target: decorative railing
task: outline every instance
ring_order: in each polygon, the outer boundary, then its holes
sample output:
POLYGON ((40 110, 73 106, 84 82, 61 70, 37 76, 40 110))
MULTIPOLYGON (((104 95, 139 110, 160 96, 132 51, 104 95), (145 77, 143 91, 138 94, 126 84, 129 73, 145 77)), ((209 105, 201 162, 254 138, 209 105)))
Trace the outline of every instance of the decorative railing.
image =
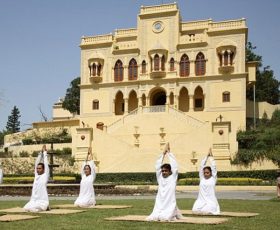
POLYGON ((135 28, 132 28, 128 29, 119 29, 115 31, 115 36, 118 37, 122 37, 133 36, 137 36, 137 29, 135 28))
POLYGON ((141 9, 140 14, 147 14, 161 12, 173 10, 177 10, 178 8, 176 3, 172 3, 174 4, 167 4, 152 6, 141 6, 141 9))
POLYGON ((213 22, 209 24, 209 29, 210 31, 213 30, 231 29, 244 28, 246 28, 246 20, 244 19, 240 19, 238 20, 234 20, 219 22, 213 22))
POLYGON ((218 22, 213 22, 212 19, 200 21, 183 22, 181 25, 182 29, 182 31, 194 30, 199 29, 208 29, 209 31, 216 30, 231 29, 246 28, 246 21, 243 17, 242 19, 235 20, 231 20, 218 22))
POLYGON ((165 112, 166 110, 166 106, 164 105, 160 105, 156 106, 144 106, 142 112, 145 113, 152 113, 161 112, 165 112))
POLYGON ((113 41, 113 35, 111 34, 107 34, 109 35, 101 35, 89 37, 82 37, 81 44, 82 45, 97 44, 101 43, 105 43, 109 42, 108 43, 113 41))
POLYGON ((209 27, 209 23, 213 22, 212 21, 211 19, 207 20, 197 21, 184 22, 181 24, 183 32, 184 31, 189 30, 202 29, 207 28, 209 27))

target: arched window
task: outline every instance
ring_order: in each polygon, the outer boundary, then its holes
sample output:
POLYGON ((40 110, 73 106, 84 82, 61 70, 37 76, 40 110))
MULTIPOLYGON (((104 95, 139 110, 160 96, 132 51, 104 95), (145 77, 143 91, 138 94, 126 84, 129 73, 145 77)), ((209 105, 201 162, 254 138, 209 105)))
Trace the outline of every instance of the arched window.
POLYGON ((229 54, 228 56, 228 51, 225 51, 224 54, 224 65, 227 66, 229 62, 228 58, 229 54))
POLYGON ((195 71, 196 75, 205 75, 206 71, 206 61, 203 53, 199 52, 196 57, 195 66, 195 71))
POLYGON ((99 101, 97 100, 93 100, 92 107, 93 110, 99 110, 99 101))
POLYGON ((119 60, 118 60, 115 65, 114 70, 114 79, 117 83, 117 81, 122 81, 123 79, 123 65, 121 61, 119 60))
POLYGON ((159 64, 160 61, 159 56, 157 53, 154 57, 154 71, 159 71, 159 66, 160 62, 159 64))
POLYGON ((165 56, 163 55, 161 59, 161 71, 165 71, 165 56))
POLYGON ((135 59, 131 59, 129 63, 128 72, 128 79, 131 80, 137 80, 138 70, 138 68, 137 63, 135 59))
POLYGON ((141 67, 142 67, 141 71, 143 75, 144 74, 146 73, 146 67, 147 65, 145 60, 143 60, 142 63, 141 67))
POLYGON ((185 54, 181 57, 180 64, 180 76, 183 77, 189 76, 190 68, 190 64, 188 56, 185 54))
POLYGON ((174 58, 171 58, 170 61, 170 71, 174 71, 175 69, 175 63, 174 58))
POLYGON ((227 91, 223 92, 223 96, 222 94, 223 97, 222 98, 223 102, 230 102, 230 92, 227 91))
POLYGON ((96 65, 97 64, 93 63, 92 68, 92 75, 95 76, 96 76, 96 65))

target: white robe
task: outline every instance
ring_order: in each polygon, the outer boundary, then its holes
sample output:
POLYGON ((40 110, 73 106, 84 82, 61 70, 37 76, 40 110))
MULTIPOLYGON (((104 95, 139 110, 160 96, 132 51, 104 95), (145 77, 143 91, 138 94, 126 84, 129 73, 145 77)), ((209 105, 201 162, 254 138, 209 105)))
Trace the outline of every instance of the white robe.
POLYGON ((82 178, 80 184, 80 190, 79 195, 74 204, 75 206, 82 207, 87 207, 94 206, 96 203, 95 198, 95 194, 93 186, 93 182, 94 182, 96 176, 95 169, 95 165, 93 161, 92 160, 88 162, 88 164, 91 169, 91 174, 87 176, 86 176, 84 172, 84 168, 86 164, 86 162, 84 162, 82 166, 81 173, 82 178))
POLYGON ((147 218, 147 220, 152 221, 169 221, 181 218, 180 212, 176 204, 176 195, 175 197, 176 190, 176 186, 178 175, 178 166, 175 157, 171 152, 166 154, 168 157, 170 162, 172 174, 166 178, 163 177, 161 171, 161 166, 163 158, 163 154, 156 162, 156 174, 158 185, 158 190, 154 207, 153 211, 147 218))
POLYGON ((200 180, 198 197, 193 206, 192 211, 195 212, 204 213, 208 213, 216 215, 220 214, 220 208, 217 199, 215 195, 215 187, 217 179, 217 174, 216 165, 214 159, 210 158, 211 163, 212 175, 209 179, 205 179, 203 172, 203 168, 205 167, 205 162, 207 161, 207 157, 206 157, 202 160, 199 173, 200 180))
POLYGON ((38 175, 36 170, 37 166, 40 162, 42 156, 40 153, 36 160, 35 165, 35 176, 33 184, 32 193, 30 201, 24 206, 24 211, 35 212, 46 211, 49 205, 48 193, 47 192, 47 184, 49 177, 49 167, 48 162, 47 153, 45 150, 43 154, 44 172, 42 175, 38 175))

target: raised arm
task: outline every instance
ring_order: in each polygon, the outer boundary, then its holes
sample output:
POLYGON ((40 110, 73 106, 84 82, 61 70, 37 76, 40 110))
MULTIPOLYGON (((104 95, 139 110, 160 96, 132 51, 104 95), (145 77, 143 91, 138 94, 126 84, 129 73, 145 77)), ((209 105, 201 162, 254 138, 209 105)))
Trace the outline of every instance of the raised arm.
POLYGON ((42 158, 43 160, 43 153, 41 152, 40 151, 36 159, 34 168, 34 172, 35 176, 39 175, 37 173, 37 166, 40 162, 42 158))
POLYGON ((43 153, 44 168, 44 172, 46 176, 47 175, 48 178, 49 176, 49 171, 50 173, 49 169, 49 165, 47 151, 46 149, 43 153))
POLYGON ((90 165, 91 170, 91 174, 93 177, 93 182, 95 180, 96 176, 96 168, 95 164, 93 160, 90 160, 88 163, 89 167, 90 165))
POLYGON ((200 179, 204 178, 204 175, 203 170, 205 166, 208 159, 208 156, 207 156, 203 158, 200 165, 199 175, 200 179))
POLYGON ((158 180, 161 174, 161 166, 165 155, 163 154, 161 154, 156 162, 155 166, 156 170, 156 175, 158 183, 160 181, 158 180))
POLYGON ((212 177, 215 179, 217 179, 217 170, 215 161, 213 157, 208 158, 210 159, 212 173, 212 177))
POLYGON ((172 176, 177 179, 178 175, 178 164, 175 157, 173 153, 169 152, 168 151, 167 156, 168 156, 171 167, 172 172, 172 176))
POLYGON ((84 170, 85 164, 86 166, 87 161, 85 161, 82 163, 81 170, 81 176, 84 176, 85 175, 84 170))

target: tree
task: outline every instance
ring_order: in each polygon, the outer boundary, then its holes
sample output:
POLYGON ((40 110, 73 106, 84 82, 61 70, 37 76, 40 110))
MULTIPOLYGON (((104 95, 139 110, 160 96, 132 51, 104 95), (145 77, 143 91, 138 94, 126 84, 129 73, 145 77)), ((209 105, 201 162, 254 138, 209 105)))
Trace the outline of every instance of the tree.
POLYGON ((238 147, 239 147, 238 151, 233 160, 233 163, 248 166, 257 161, 262 161, 266 159, 271 161, 280 168, 280 110, 276 109, 273 113, 271 120, 266 120, 264 124, 260 126, 255 130, 238 131, 237 135, 238 147))
POLYGON ((71 113, 75 113, 79 114, 80 112, 80 90, 79 86, 80 82, 80 77, 78 77, 71 81, 70 86, 67 90, 66 93, 66 95, 62 104, 62 107, 67 110, 71 112, 71 113))
MULTIPOLYGON (((254 47, 249 41, 246 47, 246 61, 258 61, 258 64, 256 74, 256 85, 255 98, 257 102, 265 101, 272 104, 279 104, 280 100, 280 89, 279 91, 280 82, 275 78, 273 70, 271 70, 269 66, 265 66, 263 69, 259 69, 262 67, 262 57, 254 53, 254 49, 256 49, 255 45, 254 47)), ((253 95, 253 90, 254 89, 250 88, 247 91, 247 98, 250 100, 254 100, 253 95)))
POLYGON ((11 112, 11 114, 12 115, 8 116, 8 119, 6 127, 8 133, 15 133, 20 131, 20 123, 19 118, 21 117, 19 109, 15 106, 14 106, 11 112))

